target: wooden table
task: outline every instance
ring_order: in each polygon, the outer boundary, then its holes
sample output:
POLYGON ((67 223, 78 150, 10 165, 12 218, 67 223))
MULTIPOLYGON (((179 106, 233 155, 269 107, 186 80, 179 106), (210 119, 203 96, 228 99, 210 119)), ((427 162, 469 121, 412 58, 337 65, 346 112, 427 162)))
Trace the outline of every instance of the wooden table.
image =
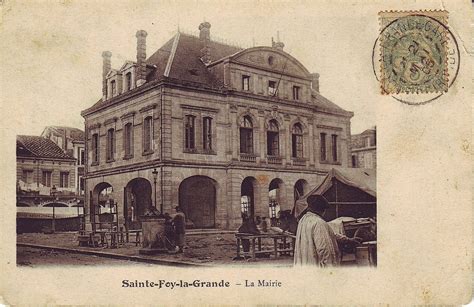
POLYGON ((293 254, 294 248, 294 242, 293 237, 288 234, 276 234, 272 233, 264 234, 254 234, 238 233, 235 235, 237 240, 236 243, 237 258, 240 258, 242 256, 249 256, 254 259, 260 254, 273 254, 274 257, 277 258, 283 253, 293 254), (262 250, 262 239, 268 239, 273 240, 272 249, 262 250), (250 250, 247 252, 243 251, 242 240, 250 240, 250 250), (279 242, 282 247, 279 247, 279 242))

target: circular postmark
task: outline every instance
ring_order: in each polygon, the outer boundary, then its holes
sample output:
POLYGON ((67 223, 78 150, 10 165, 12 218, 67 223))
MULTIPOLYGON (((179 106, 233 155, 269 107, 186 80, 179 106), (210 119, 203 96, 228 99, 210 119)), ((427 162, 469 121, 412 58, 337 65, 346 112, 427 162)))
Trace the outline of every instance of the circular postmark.
POLYGON ((458 43, 446 24, 447 19, 437 18, 425 14, 415 13, 408 13, 398 16, 392 14, 382 18, 382 29, 374 44, 372 52, 372 64, 375 77, 379 81, 381 93, 385 95, 389 95, 400 102, 412 105, 421 105, 431 102, 445 94, 456 79, 459 70, 460 58, 458 43))

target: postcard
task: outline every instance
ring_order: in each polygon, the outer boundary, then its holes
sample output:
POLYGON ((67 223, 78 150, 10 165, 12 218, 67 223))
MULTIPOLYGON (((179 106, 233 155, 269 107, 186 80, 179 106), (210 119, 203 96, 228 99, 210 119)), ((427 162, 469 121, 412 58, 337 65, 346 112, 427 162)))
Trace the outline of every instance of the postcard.
POLYGON ((2 144, 1 177, 3 222, 1 228, 1 303, 7 305, 39 304, 60 305, 119 304, 186 305, 222 304, 239 305, 469 304, 472 297, 472 63, 471 28, 472 4, 466 1, 199 1, 24 1, 0 0, 2 144))

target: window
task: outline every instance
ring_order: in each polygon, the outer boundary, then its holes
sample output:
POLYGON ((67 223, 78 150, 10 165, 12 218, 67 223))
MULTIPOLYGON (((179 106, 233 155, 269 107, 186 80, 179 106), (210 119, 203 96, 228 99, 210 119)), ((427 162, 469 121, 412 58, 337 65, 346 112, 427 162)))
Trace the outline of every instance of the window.
POLYGON ((354 155, 352 155, 351 159, 352 157, 352 167, 355 167, 353 168, 357 167, 357 157, 354 155))
POLYGON ((51 182, 52 172, 50 171, 43 171, 42 174, 42 185, 47 187, 51 187, 51 182))
POLYGON ((268 84, 268 95, 275 96, 276 94, 276 82, 274 81, 269 81, 268 84))
POLYGON ((79 178, 79 189, 80 195, 83 195, 85 190, 84 178, 81 175, 79 178))
POLYGON ((69 184, 69 173, 67 172, 60 172, 60 182, 59 186, 62 188, 68 188, 69 184))
POLYGON ((366 137, 365 141, 365 145, 366 147, 370 147, 370 137, 366 137))
POLYGON ((30 184, 33 183, 33 171, 31 170, 23 170, 22 173, 22 181, 26 183, 26 184, 30 184))
POLYGON ((270 120, 267 132, 267 155, 272 156, 278 156, 279 154, 279 129, 277 121, 273 119, 274 120, 270 120))
POLYGON ((240 124, 240 152, 249 154, 253 153, 253 126, 251 118, 248 115, 243 117, 240 124))
POLYGON ((320 148, 321 152, 320 153, 320 157, 321 161, 325 161, 327 160, 326 153, 326 133, 321 133, 320 136, 320 148))
POLYGON ((293 100, 299 100, 300 98, 299 99, 300 95, 300 87, 296 86, 293 86, 293 100))
POLYGON ((195 116, 190 115, 186 115, 185 120, 185 149, 190 150, 195 149, 195 116))
POLYGON ((132 123, 127 123, 124 128, 124 147, 125 157, 128 157, 126 158, 133 156, 133 128, 132 123))
POLYGON ((113 80, 112 79, 111 84, 112 97, 116 96, 117 92, 116 82, 117 81, 113 80))
POLYGON ((250 76, 243 75, 242 78, 242 90, 247 91, 249 91, 250 87, 249 88, 250 82, 250 76))
POLYGON ((79 154, 78 161, 78 165, 84 165, 85 163, 85 157, 84 148, 79 148, 79 154))
POLYGON ((153 120, 151 116, 149 116, 144 119, 143 128, 144 129, 143 134, 143 150, 145 153, 153 151, 152 150, 153 130, 153 120))
POLYGON ((213 150, 212 149, 212 118, 208 117, 204 117, 203 120, 203 149, 209 151, 213 150))
POLYGON ((99 161, 99 136, 97 133, 92 135, 92 142, 91 146, 92 152, 92 162, 94 163, 98 163, 99 161))
POLYGON ((106 156, 107 161, 111 161, 114 160, 115 146, 115 132, 113 128, 112 128, 107 131, 106 156))
POLYGON ((126 85, 126 89, 127 91, 131 90, 132 82, 132 77, 131 72, 127 72, 129 73, 126 73, 125 77, 126 85))
POLYGON ((338 152, 337 135, 332 134, 332 159, 335 163, 336 162, 338 161, 338 152))
POLYGON ((292 132, 292 157, 297 158, 303 158, 304 154, 303 153, 303 131, 302 127, 300 123, 296 123, 293 127, 292 132))

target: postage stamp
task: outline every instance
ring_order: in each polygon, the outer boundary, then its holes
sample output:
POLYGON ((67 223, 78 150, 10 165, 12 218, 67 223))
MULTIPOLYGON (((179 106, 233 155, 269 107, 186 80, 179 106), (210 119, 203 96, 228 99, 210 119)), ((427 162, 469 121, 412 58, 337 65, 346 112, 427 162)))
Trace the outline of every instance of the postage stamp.
POLYGON ((380 84, 382 94, 387 95, 403 93, 408 94, 439 93, 447 92, 449 85, 448 60, 448 11, 390 11, 379 13, 381 27, 380 44, 380 84))

